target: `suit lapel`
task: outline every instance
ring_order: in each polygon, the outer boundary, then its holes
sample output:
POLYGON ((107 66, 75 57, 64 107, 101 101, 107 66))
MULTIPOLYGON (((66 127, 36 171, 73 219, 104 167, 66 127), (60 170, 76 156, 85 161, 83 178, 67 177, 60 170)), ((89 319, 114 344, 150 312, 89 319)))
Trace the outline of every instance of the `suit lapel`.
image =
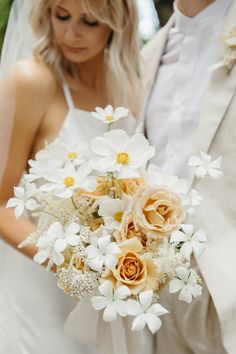
MULTIPOLYGON (((142 70, 143 92, 141 112, 139 118, 139 125, 142 125, 144 131, 144 124, 147 107, 150 96, 156 77, 158 70, 159 65, 165 48, 169 30, 173 27, 174 21, 174 15, 169 20, 165 27, 163 27, 153 40, 152 44, 153 53, 152 60, 147 63, 146 61, 144 66, 148 65, 148 67, 143 67, 142 70)), ((143 55, 145 60, 145 46, 143 55)))

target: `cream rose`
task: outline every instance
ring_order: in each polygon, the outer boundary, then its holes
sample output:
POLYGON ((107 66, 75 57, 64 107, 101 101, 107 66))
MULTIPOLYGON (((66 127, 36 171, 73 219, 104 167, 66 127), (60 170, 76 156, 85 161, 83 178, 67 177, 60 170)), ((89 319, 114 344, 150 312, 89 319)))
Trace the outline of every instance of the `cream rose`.
POLYGON ((151 237, 156 238, 171 235, 172 232, 179 229, 184 219, 184 211, 180 197, 175 193, 165 188, 143 188, 136 194, 133 210, 133 221, 136 228, 142 230, 142 232, 146 234, 151 237))
POLYGON ((156 266, 153 261, 150 257, 141 258, 143 257, 137 253, 142 250, 143 247, 139 240, 133 238, 119 244, 119 248, 121 249, 122 253, 114 270, 106 273, 104 276, 105 279, 109 279, 113 283, 115 287, 126 285, 135 296, 141 291, 150 290, 156 291, 159 287, 159 275, 156 266))

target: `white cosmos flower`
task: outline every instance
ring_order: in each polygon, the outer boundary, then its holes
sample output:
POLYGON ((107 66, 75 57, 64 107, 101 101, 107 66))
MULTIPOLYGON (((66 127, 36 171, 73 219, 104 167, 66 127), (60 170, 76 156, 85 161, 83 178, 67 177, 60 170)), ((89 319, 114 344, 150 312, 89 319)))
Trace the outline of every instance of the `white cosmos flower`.
POLYGON ((94 178, 89 176, 91 169, 89 165, 85 163, 81 165, 77 168, 71 163, 67 163, 63 168, 52 171, 45 173, 44 178, 48 183, 43 184, 39 189, 43 192, 52 192, 56 196, 62 198, 68 198, 72 197, 73 193, 77 188, 81 188, 91 192, 95 188, 96 182, 94 178))
POLYGON ((146 166, 147 161, 154 155, 155 149, 150 146, 146 138, 141 134, 137 134, 131 137, 130 138, 124 130, 113 130, 104 134, 103 137, 98 137, 93 140, 91 144, 92 151, 97 155, 95 158, 90 161, 92 168, 100 172, 106 173, 107 172, 118 172, 118 178, 131 178, 140 177, 139 169, 146 166))
POLYGON ((127 206, 128 201, 128 199, 126 203, 124 200, 119 199, 115 199, 108 197, 102 197, 104 198, 100 198, 99 205, 99 209, 98 214, 103 217, 104 223, 105 221, 105 225, 109 230, 113 229, 116 229, 120 227, 123 216, 127 206))
POLYGON ((41 150, 36 154, 35 159, 36 160, 29 160, 28 162, 30 167, 29 172, 29 173, 26 177, 27 180, 31 182, 41 178, 49 171, 52 170, 62 167, 66 160, 65 149, 58 139, 56 139, 53 143, 49 144, 46 143, 45 148, 41 150))
POLYGON ((117 255, 121 253, 121 251, 116 242, 111 242, 111 237, 110 235, 108 236, 104 236, 97 238, 93 236, 91 238, 91 245, 90 245, 86 248, 87 252, 87 262, 91 269, 100 272, 103 270, 103 266, 105 265, 107 269, 111 269, 110 270, 114 269, 114 268, 118 261, 117 255))
POLYGON ((180 292, 178 299, 185 302, 190 303, 192 302, 192 297, 196 297, 202 295, 202 289, 201 285, 198 284, 198 276, 194 270, 192 269, 189 270, 183 267, 177 267, 176 270, 175 278, 169 282, 169 292, 172 293, 180 292))
POLYGON ((69 246, 77 246, 79 242, 79 238, 78 233, 80 230, 80 226, 76 223, 71 223, 64 228, 59 222, 54 222, 44 234, 38 240, 36 245, 39 249, 38 253, 34 257, 34 261, 40 264, 44 263, 47 259, 51 259, 57 265, 61 265, 64 261, 64 257, 62 253, 69 246))
POLYGON ((81 143, 79 144, 70 146, 65 144, 64 146, 65 150, 65 157, 66 161, 70 161, 72 163, 76 166, 78 166, 85 162, 87 149, 88 149, 88 144, 86 143, 81 143))
POLYGON ((169 312, 166 309, 157 303, 152 304, 153 300, 153 290, 142 292, 139 295, 139 301, 130 299, 127 302, 127 315, 136 316, 132 324, 132 330, 137 331, 141 330, 147 325, 150 330, 153 334, 161 327, 161 321, 159 317, 160 316, 169 312))
POLYGON ((183 258, 188 261, 190 261, 190 257, 194 250, 195 255, 198 256, 202 253, 205 247, 205 243, 207 240, 206 236, 203 230, 199 230, 198 232, 194 233, 193 230, 193 225, 189 225, 183 224, 181 227, 182 231, 176 231, 172 233, 170 241, 172 243, 174 242, 178 244, 183 243, 180 249, 180 253, 183 258))
POLYGON ((91 112, 92 116, 106 124, 110 124, 115 122, 122 118, 124 118, 128 116, 129 112, 129 110, 123 107, 118 107, 114 109, 111 105, 109 105, 104 108, 105 109, 98 107, 95 108, 96 112, 91 112))
POLYGON ((37 201, 33 198, 37 190, 36 186, 37 185, 33 184, 25 183, 25 188, 21 187, 14 187, 14 192, 15 198, 11 198, 8 202, 6 207, 9 208, 15 208, 15 214, 16 218, 20 217, 23 213, 25 208, 26 209, 32 211, 36 209, 38 205, 37 201))
POLYGON ((98 288, 102 296, 95 296, 91 298, 92 307, 96 310, 101 310, 105 308, 103 315, 104 321, 109 322, 117 320, 117 314, 123 317, 127 316, 126 307, 126 301, 123 301, 132 294, 127 286, 121 286, 114 290, 110 281, 106 281, 102 284, 98 288))
POLYGON ((221 170, 222 158, 222 157, 217 158, 217 159, 212 161, 212 159, 210 155, 203 153, 205 152, 200 152, 200 157, 194 156, 190 157, 188 164, 188 165, 196 168, 195 174, 197 178, 202 178, 206 176, 208 174, 214 179, 216 179, 222 177, 223 173, 221 170))

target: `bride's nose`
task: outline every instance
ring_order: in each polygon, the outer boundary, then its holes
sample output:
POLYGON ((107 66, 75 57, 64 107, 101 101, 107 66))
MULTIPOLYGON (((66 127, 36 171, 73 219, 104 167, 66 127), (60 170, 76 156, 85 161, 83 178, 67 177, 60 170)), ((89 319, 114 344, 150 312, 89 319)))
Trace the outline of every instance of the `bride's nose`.
POLYGON ((69 41, 75 39, 83 38, 82 37, 82 32, 80 27, 78 23, 70 23, 66 29, 64 33, 64 38, 69 41))

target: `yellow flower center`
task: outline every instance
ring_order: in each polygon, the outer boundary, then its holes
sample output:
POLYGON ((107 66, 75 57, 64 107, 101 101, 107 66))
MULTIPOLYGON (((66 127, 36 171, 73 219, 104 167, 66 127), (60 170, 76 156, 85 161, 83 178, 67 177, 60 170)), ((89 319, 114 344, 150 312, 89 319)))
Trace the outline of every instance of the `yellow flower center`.
POLYGON ((128 153, 126 152, 119 152, 121 153, 117 153, 116 158, 117 163, 125 165, 129 163, 130 158, 128 153))
POLYGON ((118 212, 114 214, 114 217, 115 221, 119 222, 119 224, 122 220, 122 219, 124 212, 120 211, 118 211, 118 212))
POLYGON ((72 187, 75 183, 76 182, 74 178, 70 176, 69 176, 65 178, 63 182, 66 187, 72 187))
POLYGON ((67 155, 69 159, 75 159, 77 157, 77 153, 75 152, 69 152, 67 155))
POLYGON ((105 119, 107 121, 113 121, 113 116, 106 116, 105 119))

